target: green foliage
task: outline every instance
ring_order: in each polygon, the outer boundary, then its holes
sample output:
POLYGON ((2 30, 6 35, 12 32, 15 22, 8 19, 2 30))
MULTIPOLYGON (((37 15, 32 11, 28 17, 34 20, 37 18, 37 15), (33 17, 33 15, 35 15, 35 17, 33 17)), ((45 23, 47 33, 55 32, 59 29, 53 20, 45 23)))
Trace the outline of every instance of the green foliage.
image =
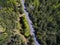
POLYGON ((35 29, 35 33, 37 37, 39 42, 41 45, 59 45, 60 43, 59 41, 60 40, 60 36, 59 35, 60 34, 60 31, 59 30, 60 30, 60 0, 30 0, 30 2, 29 3, 27 3, 27 0, 25 0, 25 3, 27 7, 27 9, 30 15, 29 15, 32 21, 35 29), (34 7, 36 9, 32 10, 28 5, 32 5, 32 4, 36 6, 34 7), (37 3, 37 2, 39 2, 37 3), (39 7, 37 8, 37 7, 39 7), (35 2, 36 1, 36 2, 35 2), (39 3, 39 4, 38 3, 39 3), (59 33, 59 34, 58 34, 59 33), (56 39, 57 38, 57 39, 56 39))
POLYGON ((11 9, 6 10, 8 9, 4 8, 3 10, 0 10, 0 25, 3 25, 1 26, 7 30, 10 30, 16 28, 16 23, 18 15, 14 12, 13 13, 11 9), (8 27, 7 28, 7 26, 8 26, 8 27))
MULTIPOLYGON (((21 17, 22 18, 22 21, 19 16, 25 12, 23 11, 24 9, 23 8, 20 0, 0 0, 0 7, 1 9, 0 9, 0 45, 27 45, 27 39, 29 43, 31 42, 32 44, 31 45, 33 45, 33 43, 31 41, 33 40, 31 38, 33 38, 31 37, 30 39, 28 39, 30 37, 30 29, 27 21, 26 16, 21 17), (23 31, 23 35, 20 32, 21 29, 23 31), (22 23, 19 22, 20 19, 22 23), (30 39, 31 39, 31 40, 30 39), (26 42, 25 41, 26 41, 26 42)), ((39 0, 37 0, 37 3, 36 0, 35 0, 33 5, 36 7, 37 6, 37 9, 39 4, 38 2, 39 2, 39 0), (37 4, 35 5, 35 3, 37 4)), ((28 45, 29 45, 29 44, 28 45)))
POLYGON ((0 11, 0 34, 1 32, 0 37, 0 45, 2 45, 6 44, 7 45, 8 41, 9 40, 11 35, 13 35, 10 33, 14 31, 11 30, 14 30, 16 28, 17 30, 17 27, 18 23, 16 23, 18 20, 18 14, 14 12, 9 8, 10 9, 4 8, 1 10, 0 11))
POLYGON ((21 16, 22 24, 23 32, 26 37, 28 37, 30 34, 30 30, 27 20, 25 16, 23 16, 22 18, 21 16))
POLYGON ((3 32, 5 32, 5 30, 0 24, 0 33, 3 32))
POLYGON ((16 5, 16 0, 0 0, 0 6, 7 7, 14 7, 12 6, 16 5))
POLYGON ((0 45, 2 45, 4 42, 5 44, 8 37, 8 34, 6 33, 2 33, 4 34, 0 34, 0 45))
POLYGON ((0 0, 0 5, 2 8, 0 11, 0 45, 22 45, 23 42, 25 45, 25 41, 24 43, 23 40, 21 36, 19 35, 21 34, 17 34, 16 36, 16 32, 14 33, 15 28, 17 31, 20 30, 21 27, 19 21, 18 23, 19 15, 16 11, 18 9, 14 9, 16 8, 16 0, 0 0), (12 36, 13 36, 13 37, 12 38, 12 36))
POLYGON ((34 7, 38 8, 39 4, 39 0, 30 0, 30 2, 34 7))

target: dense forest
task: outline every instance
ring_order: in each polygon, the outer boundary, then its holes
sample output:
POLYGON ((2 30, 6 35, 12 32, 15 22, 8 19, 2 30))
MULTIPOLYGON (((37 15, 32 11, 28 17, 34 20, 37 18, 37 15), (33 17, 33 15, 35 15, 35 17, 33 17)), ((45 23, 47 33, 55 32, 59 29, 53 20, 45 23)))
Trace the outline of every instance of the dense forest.
POLYGON ((32 36, 30 34, 30 29, 25 15, 22 7, 21 0, 0 0, 0 45, 29 45, 27 44, 31 45, 32 45, 33 41, 32 36), (31 43, 32 44, 30 44, 30 43, 31 43))
POLYGON ((60 45, 60 0, 25 0, 25 4, 27 8, 25 9, 29 12, 29 16, 32 22, 33 22, 33 27, 34 25, 35 32, 37 39, 40 44, 41 45, 60 45))
POLYGON ((37 41, 39 44, 40 45, 60 45, 60 0, 23 0, 24 1, 26 2, 23 4, 22 5, 22 0, 6 0, 0 0, 0 45, 36 45, 36 44, 34 40, 34 36, 35 36, 37 41), (31 35, 31 30, 28 20, 24 11, 24 10, 27 12, 29 17, 32 22, 32 26, 33 26, 35 32, 33 33, 36 35, 31 35), (25 5, 25 9, 24 8, 25 5))

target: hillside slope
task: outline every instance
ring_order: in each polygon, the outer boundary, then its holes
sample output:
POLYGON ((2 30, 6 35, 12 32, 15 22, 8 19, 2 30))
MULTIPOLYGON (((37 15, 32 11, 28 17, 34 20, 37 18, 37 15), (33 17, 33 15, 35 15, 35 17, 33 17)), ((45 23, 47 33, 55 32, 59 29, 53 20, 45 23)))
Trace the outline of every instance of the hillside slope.
POLYGON ((19 0, 0 0, 0 45, 28 45, 28 43, 31 43, 30 45, 32 44, 32 41, 33 41, 31 36, 30 35, 30 29, 25 15, 23 11, 22 4, 21 6, 21 1, 19 0))

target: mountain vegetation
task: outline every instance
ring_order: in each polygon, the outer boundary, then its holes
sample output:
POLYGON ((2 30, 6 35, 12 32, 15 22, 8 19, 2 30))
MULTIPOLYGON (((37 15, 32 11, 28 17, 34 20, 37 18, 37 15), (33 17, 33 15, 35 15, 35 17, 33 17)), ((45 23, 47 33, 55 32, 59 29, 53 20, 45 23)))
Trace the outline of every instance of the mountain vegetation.
POLYGON ((37 39, 40 44, 41 45, 60 45, 60 0, 25 0, 25 4, 27 8, 26 10, 29 12, 29 16, 32 22, 33 22, 33 27, 34 25, 35 32, 37 39))
POLYGON ((34 41, 30 38, 32 38, 30 35, 30 30, 26 17, 22 8, 21 0, 0 0, 0 45, 28 45, 28 42, 30 44, 31 43, 32 44, 31 40, 32 41, 34 41))
MULTIPOLYGON (((60 0, 23 0, 25 1, 24 6, 25 4, 26 8, 25 10, 28 12, 30 20, 31 20, 33 24, 32 24, 35 31, 34 34, 35 32, 35 36, 40 45, 60 45, 60 0)), ((21 2, 21 0, 0 0, 0 45, 35 45, 35 42, 33 38, 35 37, 31 35, 30 30, 31 32, 30 28, 26 15, 24 11, 23 6, 21 2)))

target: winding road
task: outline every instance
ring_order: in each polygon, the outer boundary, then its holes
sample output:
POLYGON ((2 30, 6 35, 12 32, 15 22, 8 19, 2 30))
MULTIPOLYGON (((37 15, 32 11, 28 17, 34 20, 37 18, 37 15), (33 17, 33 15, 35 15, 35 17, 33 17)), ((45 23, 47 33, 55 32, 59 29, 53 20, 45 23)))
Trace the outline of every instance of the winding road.
POLYGON ((23 8, 24 12, 26 15, 27 20, 30 27, 30 32, 33 37, 34 41, 35 41, 35 45, 40 45, 36 39, 34 32, 34 27, 33 29, 32 21, 30 20, 28 15, 29 15, 27 11, 24 9, 26 8, 24 4, 24 0, 21 0, 21 1, 23 8))

